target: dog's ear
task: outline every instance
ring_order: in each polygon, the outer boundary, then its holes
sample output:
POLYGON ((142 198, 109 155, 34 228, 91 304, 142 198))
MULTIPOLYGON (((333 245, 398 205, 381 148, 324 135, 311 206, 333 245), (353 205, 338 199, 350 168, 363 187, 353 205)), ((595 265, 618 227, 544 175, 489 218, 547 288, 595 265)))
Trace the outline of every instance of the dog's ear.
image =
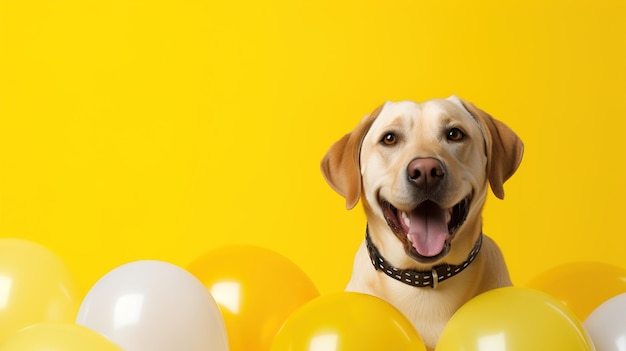
POLYGON ((347 134, 332 145, 323 158, 321 164, 321 170, 324 177, 328 184, 338 193, 346 199, 346 208, 351 209, 358 203, 361 193, 360 152, 363 139, 374 121, 382 109, 384 105, 382 105, 369 115, 366 115, 352 132, 347 134))
POLYGON ((504 191, 503 186, 504 182, 510 178, 517 169, 522 159, 524 147, 521 140, 509 127, 478 108, 471 103, 461 100, 464 107, 479 123, 482 127, 486 135, 486 142, 488 162, 487 168, 489 181, 493 192, 500 199, 504 199, 504 191))

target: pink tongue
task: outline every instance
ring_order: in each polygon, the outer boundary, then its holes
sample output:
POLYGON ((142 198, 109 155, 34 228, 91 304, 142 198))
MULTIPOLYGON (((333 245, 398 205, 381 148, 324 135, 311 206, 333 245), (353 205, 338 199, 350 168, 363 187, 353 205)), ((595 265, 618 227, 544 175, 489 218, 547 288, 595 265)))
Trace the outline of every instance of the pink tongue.
POLYGON ((410 226, 408 232, 408 237, 416 251, 421 255, 425 257, 430 257, 435 256, 441 252, 444 248, 448 233, 448 228, 446 220, 446 210, 440 208, 437 204, 430 202, 426 202, 410 213, 410 226))

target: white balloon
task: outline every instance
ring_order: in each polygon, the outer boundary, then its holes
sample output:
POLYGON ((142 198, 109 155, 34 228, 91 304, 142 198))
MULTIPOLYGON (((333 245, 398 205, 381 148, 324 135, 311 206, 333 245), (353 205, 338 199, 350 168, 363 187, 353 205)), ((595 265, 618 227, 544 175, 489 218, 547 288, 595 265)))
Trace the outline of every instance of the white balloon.
POLYGON ((126 351, 228 351, 228 343, 224 320, 216 303, 206 288, 192 274, 177 266, 159 261, 137 261, 120 266, 104 276, 93 286, 84 299, 80 307, 76 322, 101 333, 126 351))
POLYGON ((596 308, 587 318, 583 324, 590 336, 595 346, 597 351, 626 351, 626 292, 612 298, 606 301, 596 308))

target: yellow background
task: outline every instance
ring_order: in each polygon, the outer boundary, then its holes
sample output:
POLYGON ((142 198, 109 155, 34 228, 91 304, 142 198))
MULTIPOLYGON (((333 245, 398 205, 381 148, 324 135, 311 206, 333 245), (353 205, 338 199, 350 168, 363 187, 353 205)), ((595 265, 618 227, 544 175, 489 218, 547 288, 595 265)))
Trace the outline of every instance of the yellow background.
POLYGON ((473 102, 516 130, 527 146, 520 171, 505 185, 506 199, 501 202, 491 195, 485 212, 485 232, 497 240, 505 255, 514 281, 521 284, 553 266, 571 261, 596 260, 626 267, 626 22, 625 1, 528 1, 524 2, 415 0, 371 1, 190 1, 20 1, 0 0, 0 237, 31 238, 63 256, 86 291, 99 277, 122 263, 140 259, 158 259, 185 266, 209 249, 232 244, 252 244, 273 249, 301 266, 323 293, 342 290, 349 277, 354 253, 364 235, 365 223, 361 208, 346 212, 343 200, 324 183, 317 165, 330 144, 354 127, 361 117, 386 100, 414 99, 418 101, 455 94, 473 102))

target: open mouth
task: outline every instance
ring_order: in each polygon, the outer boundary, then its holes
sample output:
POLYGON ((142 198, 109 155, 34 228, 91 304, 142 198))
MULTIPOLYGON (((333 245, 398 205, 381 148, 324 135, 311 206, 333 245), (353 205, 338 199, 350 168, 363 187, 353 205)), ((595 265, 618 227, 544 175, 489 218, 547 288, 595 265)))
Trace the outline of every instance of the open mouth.
POLYGON ((403 244, 406 253, 415 260, 424 263, 432 262, 446 255, 450 248, 450 242, 454 234, 465 221, 469 213, 470 195, 452 207, 445 209, 435 202, 430 200, 424 201, 412 210, 408 212, 400 211, 387 201, 381 199, 381 204, 385 218, 389 226, 403 244))

